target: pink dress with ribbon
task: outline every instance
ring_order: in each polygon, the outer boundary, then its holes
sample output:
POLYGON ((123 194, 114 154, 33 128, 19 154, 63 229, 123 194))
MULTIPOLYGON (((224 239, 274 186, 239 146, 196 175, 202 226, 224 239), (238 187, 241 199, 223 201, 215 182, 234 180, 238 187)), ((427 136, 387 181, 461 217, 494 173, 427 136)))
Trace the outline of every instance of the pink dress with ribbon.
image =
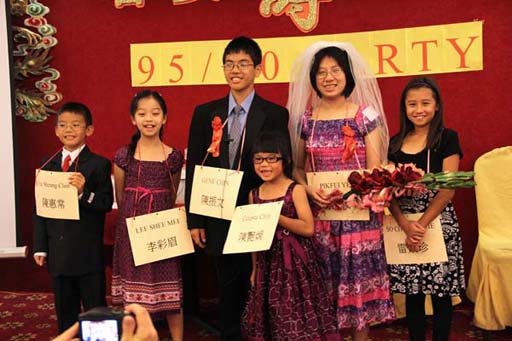
POLYGON ((112 161, 125 172, 125 186, 122 201, 120 206, 115 234, 112 281, 112 304, 117 305, 125 305, 131 303, 138 303, 144 306, 153 315, 163 316, 170 312, 178 312, 182 306, 183 295, 180 259, 174 258, 142 265, 136 267, 134 263, 125 218, 160 211, 172 208, 172 185, 170 175, 180 171, 183 163, 183 153, 175 148, 168 156, 167 162, 151 161, 140 161, 129 155, 127 146, 118 149, 112 161))
MULTIPOLYGON (((393 304, 390 296, 389 279, 383 244, 382 216, 370 212, 370 221, 327 221, 315 220, 315 245, 320 245, 319 252, 321 259, 326 265, 326 277, 331 281, 331 291, 337 311, 338 328, 353 328, 361 330, 373 324, 391 320, 395 317, 393 304)), ((366 153, 365 136, 380 125, 378 116, 373 109, 361 105, 354 118, 326 120, 314 120, 310 111, 306 112, 303 117, 301 137, 304 141, 309 162, 307 172, 313 170, 320 172, 354 170, 366 168, 366 153), (345 144, 347 140, 344 135, 347 125, 354 134, 355 150, 351 158, 347 158, 345 151, 345 144)))

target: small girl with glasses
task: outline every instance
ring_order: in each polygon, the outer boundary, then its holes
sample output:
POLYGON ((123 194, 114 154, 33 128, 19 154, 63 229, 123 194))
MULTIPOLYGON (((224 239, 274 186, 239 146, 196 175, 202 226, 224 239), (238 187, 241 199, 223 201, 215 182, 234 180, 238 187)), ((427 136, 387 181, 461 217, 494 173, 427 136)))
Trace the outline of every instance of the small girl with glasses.
POLYGON ((268 251, 252 253, 253 268, 250 280, 252 286, 242 320, 242 331, 247 340, 323 340, 335 337, 337 332, 333 309, 318 261, 319 257, 315 254, 311 237, 314 231, 313 217, 304 187, 291 180, 292 164, 290 145, 285 137, 278 132, 263 132, 253 146, 252 152, 255 173, 263 180, 263 184, 249 193, 249 203, 265 203, 285 200, 272 245, 268 251))

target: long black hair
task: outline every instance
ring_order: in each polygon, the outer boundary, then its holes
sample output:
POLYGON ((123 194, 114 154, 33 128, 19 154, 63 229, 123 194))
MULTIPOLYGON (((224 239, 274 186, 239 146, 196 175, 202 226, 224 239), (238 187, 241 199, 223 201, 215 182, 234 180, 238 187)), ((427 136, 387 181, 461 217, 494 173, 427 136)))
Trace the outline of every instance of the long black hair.
MULTIPOLYGON (((137 110, 139 102, 142 99, 151 97, 156 100, 159 104, 165 117, 167 114, 167 107, 165 102, 162 96, 158 92, 151 90, 143 90, 136 94, 133 98, 130 105, 130 114, 132 118, 135 118, 135 114, 137 110)), ((133 156, 138 142, 141 136, 140 131, 137 129, 136 133, 132 135, 130 143, 128 147, 128 155, 133 156)), ((162 138, 163 134, 163 126, 159 132, 159 137, 162 138)))
POLYGON ((274 153, 282 155, 283 168, 283 172, 288 178, 292 178, 293 163, 291 153, 291 146, 288 139, 285 136, 283 132, 275 130, 271 131, 264 131, 260 133, 252 146, 252 158, 257 153, 274 153))
POLYGON ((408 134, 410 132, 414 130, 414 124, 407 118, 406 103, 405 103, 408 92, 413 89, 427 88, 431 90, 436 103, 436 110, 433 118, 429 126, 426 147, 428 149, 434 149, 437 147, 441 140, 442 133, 444 129, 443 112, 443 102, 441 96, 439 87, 437 83, 434 79, 427 77, 417 77, 408 82, 403 91, 400 100, 400 132, 392 138, 390 142, 390 153, 392 154, 397 152, 401 148, 403 141, 408 134))

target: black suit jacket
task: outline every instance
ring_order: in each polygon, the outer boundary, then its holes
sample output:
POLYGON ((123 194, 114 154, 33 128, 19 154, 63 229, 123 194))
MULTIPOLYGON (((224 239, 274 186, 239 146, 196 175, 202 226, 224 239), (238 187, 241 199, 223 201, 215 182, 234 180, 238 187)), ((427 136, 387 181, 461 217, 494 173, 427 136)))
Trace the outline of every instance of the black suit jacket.
MULTIPOLYGON (((113 194, 111 178, 111 165, 110 160, 93 153, 85 146, 75 161, 70 166, 69 171, 74 171, 76 166, 77 171, 83 174, 86 180, 82 197, 79 201, 79 220, 54 219, 41 217, 34 213, 34 252, 46 252, 49 271, 53 276, 65 275, 70 276, 77 276, 104 270, 103 236, 105 217, 106 213, 111 210, 113 201, 113 194), (95 196, 90 201, 91 193, 95 196), (78 161, 78 165, 74 164, 78 161)), ((62 157, 59 153, 45 165, 44 170, 55 171, 62 171, 61 164, 62 157)))
MULTIPOLYGON (((189 213, 190 198, 195 166, 200 165, 211 142, 212 134, 211 122, 215 116, 219 116, 223 122, 227 119, 229 100, 229 96, 224 98, 200 105, 195 108, 190 127, 187 156, 185 199, 187 211, 187 221, 189 228, 206 228, 207 245, 206 249, 209 254, 221 255, 229 227, 230 221, 189 213)), ((242 156, 241 169, 244 173, 237 201, 237 206, 247 204, 250 190, 260 185, 261 181, 254 172, 251 156, 251 147, 259 133, 266 130, 281 130, 289 139, 288 124, 289 115, 287 109, 264 99, 255 94, 254 98, 249 110, 246 125, 246 136, 242 156)), ((229 157, 228 124, 224 128, 219 157, 215 158, 210 154, 205 162, 206 166, 229 169, 229 157)), ((238 165, 239 152, 233 164, 238 165)))

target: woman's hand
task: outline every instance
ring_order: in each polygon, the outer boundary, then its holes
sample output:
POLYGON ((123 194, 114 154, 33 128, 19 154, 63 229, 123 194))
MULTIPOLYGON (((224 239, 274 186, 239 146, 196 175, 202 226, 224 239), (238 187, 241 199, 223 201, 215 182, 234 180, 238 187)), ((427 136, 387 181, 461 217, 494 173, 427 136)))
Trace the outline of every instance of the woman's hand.
POLYGON ((308 197, 312 199, 316 205, 317 205, 322 208, 328 206, 331 202, 325 194, 323 190, 307 185, 309 186, 305 186, 308 197))

